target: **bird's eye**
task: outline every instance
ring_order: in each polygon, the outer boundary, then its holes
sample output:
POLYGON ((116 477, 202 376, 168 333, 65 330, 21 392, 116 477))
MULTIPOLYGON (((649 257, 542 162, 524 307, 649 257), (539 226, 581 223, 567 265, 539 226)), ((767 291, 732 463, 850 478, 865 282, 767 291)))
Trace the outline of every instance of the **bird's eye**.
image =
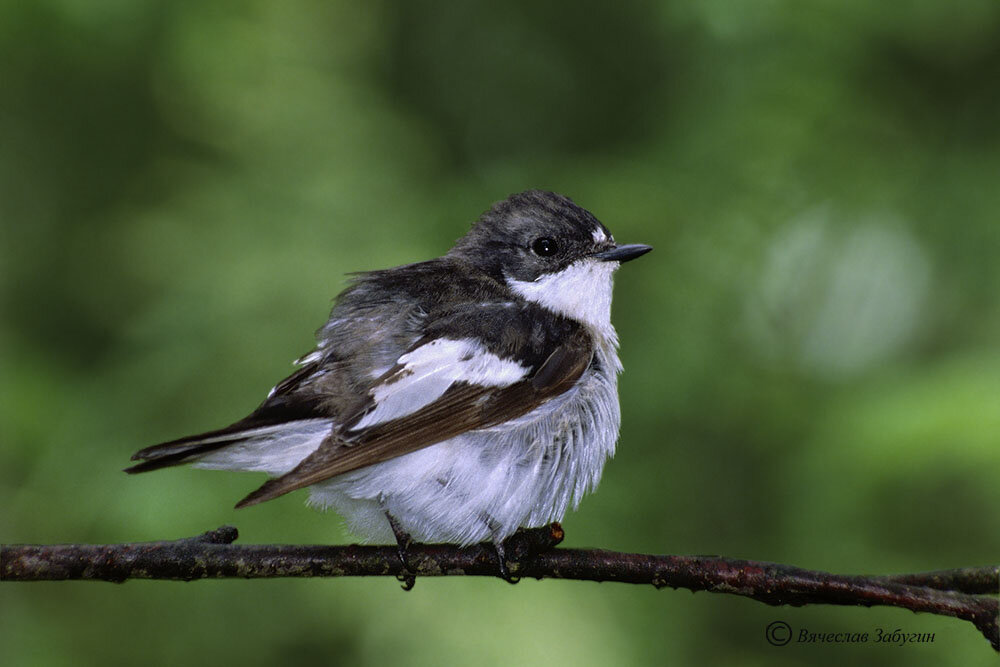
POLYGON ((558 250, 556 242, 552 238, 543 237, 534 241, 531 247, 533 252, 540 257, 549 257, 555 254, 558 250))

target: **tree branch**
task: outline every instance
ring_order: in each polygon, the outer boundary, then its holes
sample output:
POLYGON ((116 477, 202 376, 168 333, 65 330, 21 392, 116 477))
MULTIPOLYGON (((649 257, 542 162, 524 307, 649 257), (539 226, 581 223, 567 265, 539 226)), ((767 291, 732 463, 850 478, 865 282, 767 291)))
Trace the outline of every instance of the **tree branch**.
MULTIPOLYGON (((868 606, 885 605, 959 618, 975 624, 996 651, 1000 651, 999 605, 995 596, 1000 594, 1000 566, 885 576, 851 576, 812 571, 786 565, 709 556, 663 556, 623 553, 594 549, 553 549, 564 537, 558 524, 517 534, 507 544, 510 573, 521 577, 611 581, 740 595, 771 605, 835 604, 868 606)), ((208 578, 334 577, 339 576, 395 576, 403 578, 410 574, 404 569, 395 546, 232 545, 239 534, 234 527, 226 526, 196 537, 172 541, 105 545, 8 545, 0 548, 0 580, 9 581, 96 580, 121 583, 129 579, 189 580, 208 578)), ((406 556, 410 567, 418 577, 463 575, 496 576, 497 568, 493 548, 485 544, 463 549, 448 545, 411 545, 406 556)))

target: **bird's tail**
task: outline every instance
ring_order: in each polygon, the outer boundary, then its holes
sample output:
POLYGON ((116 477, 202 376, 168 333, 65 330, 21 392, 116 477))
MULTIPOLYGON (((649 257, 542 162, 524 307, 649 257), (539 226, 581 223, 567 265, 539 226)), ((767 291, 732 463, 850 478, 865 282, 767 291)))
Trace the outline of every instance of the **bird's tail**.
POLYGON ((133 474, 189 463, 201 468, 266 472, 272 475, 281 475, 293 468, 316 448, 331 431, 332 421, 323 419, 306 419, 251 428, 238 424, 218 430, 182 438, 142 449, 132 456, 132 460, 140 462, 124 470, 128 473, 133 474))

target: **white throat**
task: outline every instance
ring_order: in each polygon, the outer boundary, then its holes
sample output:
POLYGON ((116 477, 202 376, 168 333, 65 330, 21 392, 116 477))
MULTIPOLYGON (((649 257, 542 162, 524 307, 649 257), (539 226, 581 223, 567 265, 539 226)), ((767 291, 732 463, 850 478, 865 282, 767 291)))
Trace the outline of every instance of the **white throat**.
POLYGON ((507 283, 517 294, 556 313, 584 323, 603 336, 614 339, 614 331, 610 323, 610 314, 614 271, 620 266, 618 262, 585 258, 575 262, 559 272, 544 275, 534 281, 520 281, 507 277, 507 283))

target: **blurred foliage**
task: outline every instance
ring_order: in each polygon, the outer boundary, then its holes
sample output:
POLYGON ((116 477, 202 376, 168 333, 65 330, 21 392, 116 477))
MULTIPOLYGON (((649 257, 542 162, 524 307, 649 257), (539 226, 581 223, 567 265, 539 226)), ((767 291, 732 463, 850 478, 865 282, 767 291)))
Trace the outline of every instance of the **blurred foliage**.
MULTIPOLYGON (((674 553, 719 553, 846 572, 905 572, 1000 561, 1000 123, 1000 5, 990 0, 769 2, 465 3, 209 2, 41 0, 0 6, 0 542, 112 542, 188 536, 229 522, 239 526, 244 542, 344 542, 339 519, 306 510, 301 493, 236 514, 231 504, 260 481, 256 476, 178 469, 138 478, 118 472, 141 446, 227 423, 247 413, 305 350, 348 272, 416 261, 441 254, 491 202, 531 186, 563 191, 599 216, 622 241, 651 243, 657 251, 619 273, 614 317, 623 341, 623 439, 599 491, 565 521, 569 545, 674 553)), ((3 585, 0 607, 0 662, 6 665, 347 663, 616 664, 994 664, 995 656, 968 623, 886 609, 774 609, 733 597, 567 582, 456 580, 422 580, 406 595, 393 580, 3 585), (763 628, 775 618, 815 631, 908 630, 937 634, 926 646, 768 646, 763 628)))

